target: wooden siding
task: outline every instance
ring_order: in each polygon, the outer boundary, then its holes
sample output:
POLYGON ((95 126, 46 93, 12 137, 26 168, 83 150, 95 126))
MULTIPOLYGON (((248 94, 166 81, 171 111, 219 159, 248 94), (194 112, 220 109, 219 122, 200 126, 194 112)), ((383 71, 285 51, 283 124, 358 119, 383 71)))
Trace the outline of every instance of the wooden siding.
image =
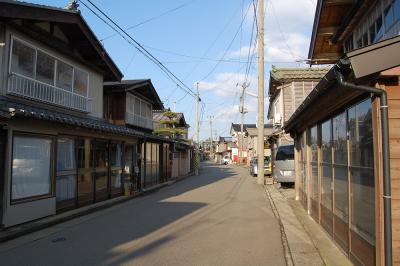
POLYGON ((315 86, 319 81, 295 81, 290 83, 286 84, 282 87, 283 94, 284 116, 283 118, 285 122, 288 121, 294 112, 301 104, 315 86))
POLYGON ((389 120, 390 154, 391 179, 392 197, 392 217, 393 259, 394 265, 400 265, 400 86, 386 86, 385 88, 388 94, 389 104, 389 120))

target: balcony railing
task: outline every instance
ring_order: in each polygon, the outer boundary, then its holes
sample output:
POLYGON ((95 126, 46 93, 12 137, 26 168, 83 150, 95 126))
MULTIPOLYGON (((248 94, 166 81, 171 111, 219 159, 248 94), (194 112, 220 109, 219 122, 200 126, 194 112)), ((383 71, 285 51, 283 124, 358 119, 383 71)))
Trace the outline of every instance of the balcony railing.
POLYGON ((63 89, 38 81, 18 74, 13 72, 9 77, 8 84, 8 94, 12 94, 56 105, 89 113, 91 110, 91 100, 88 98, 63 89))
POLYGON ((128 124, 136 126, 153 130, 154 129, 153 120, 139 115, 128 112, 126 112, 126 121, 128 124))

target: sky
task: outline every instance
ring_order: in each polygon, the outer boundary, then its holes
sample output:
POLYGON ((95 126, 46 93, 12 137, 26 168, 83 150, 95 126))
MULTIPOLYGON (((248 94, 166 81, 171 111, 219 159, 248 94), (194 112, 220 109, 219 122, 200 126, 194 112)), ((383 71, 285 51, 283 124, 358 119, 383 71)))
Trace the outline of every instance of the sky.
MULTIPOLYGON (((210 138, 211 132, 209 118, 212 117, 213 138, 220 136, 229 136, 231 123, 240 123, 239 100, 242 86, 245 82, 249 85, 246 90, 253 94, 257 94, 258 83, 257 54, 255 41, 256 26, 250 43, 255 16, 253 0, 90 0, 130 34, 133 38, 150 52, 175 75, 194 91, 199 81, 200 97, 202 101, 200 135, 201 140, 210 138)), ((285 67, 307 66, 302 63, 307 57, 313 21, 317 0, 265 0, 265 95, 267 96, 270 66, 285 67)), ((190 126, 189 138, 195 137, 196 99, 181 89, 172 81, 153 63, 146 58, 83 5, 81 3, 79 8, 84 18, 124 75, 124 79, 145 79, 150 78, 165 106, 177 112, 183 112, 190 126)), ((245 95, 245 107, 248 112, 245 116, 245 123, 257 123, 257 97, 245 95)), ((29 0, 29 2, 60 7, 68 5, 68 0, 29 0)), ((265 121, 267 124, 268 99, 265 98, 265 121)), ((87 4, 87 0, 81 0, 87 4)))

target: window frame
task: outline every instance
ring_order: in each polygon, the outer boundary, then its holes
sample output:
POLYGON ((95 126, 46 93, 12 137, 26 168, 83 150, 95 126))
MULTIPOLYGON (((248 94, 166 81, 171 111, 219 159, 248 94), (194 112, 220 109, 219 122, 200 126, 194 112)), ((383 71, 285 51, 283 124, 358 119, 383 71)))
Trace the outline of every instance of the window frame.
POLYGON ((56 172, 55 174, 56 169, 55 164, 55 147, 56 137, 52 135, 43 134, 27 132, 13 131, 11 142, 11 156, 10 161, 8 164, 10 168, 10 173, 9 194, 9 203, 11 206, 35 201, 55 197, 55 182, 56 182, 55 178, 56 172), (51 139, 50 150, 50 179, 49 186, 50 184, 49 193, 44 194, 32 196, 25 197, 17 199, 13 199, 12 196, 13 172, 14 148, 14 141, 15 137, 21 137, 45 139, 51 139))
POLYGON ((14 73, 24 77, 25 78, 34 80, 34 81, 66 91, 82 97, 89 98, 90 80, 89 76, 89 72, 77 66, 69 61, 56 56, 51 52, 50 52, 38 47, 38 46, 15 35, 11 34, 10 37, 10 42, 8 64, 8 74, 10 75, 14 73), (16 41, 35 50, 34 73, 34 78, 31 78, 19 73, 12 72, 12 53, 14 45, 14 41, 16 41), (54 77, 53 84, 49 84, 45 82, 40 81, 36 78, 37 74, 36 75, 37 69, 37 57, 38 51, 48 56, 53 58, 55 60, 54 69, 54 77), (72 72, 71 91, 66 90, 56 86, 57 75, 58 63, 59 61, 72 67, 72 72), (74 78, 75 68, 87 74, 87 84, 86 95, 82 95, 75 92, 74 87, 74 78))

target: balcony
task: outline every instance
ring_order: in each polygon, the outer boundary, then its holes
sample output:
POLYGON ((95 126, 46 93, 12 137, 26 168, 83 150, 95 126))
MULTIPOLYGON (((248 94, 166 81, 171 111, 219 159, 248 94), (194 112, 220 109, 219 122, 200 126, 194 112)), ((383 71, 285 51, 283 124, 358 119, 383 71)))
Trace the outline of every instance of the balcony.
POLYGON ((91 99, 57 87, 23 76, 16 73, 12 73, 9 77, 7 90, 8 94, 17 95, 22 97, 39 101, 87 113, 91 112, 91 99))
POLYGON ((131 125, 148 129, 152 130, 154 129, 153 120, 149 118, 144 117, 139 115, 128 112, 126 112, 126 123, 131 125))

